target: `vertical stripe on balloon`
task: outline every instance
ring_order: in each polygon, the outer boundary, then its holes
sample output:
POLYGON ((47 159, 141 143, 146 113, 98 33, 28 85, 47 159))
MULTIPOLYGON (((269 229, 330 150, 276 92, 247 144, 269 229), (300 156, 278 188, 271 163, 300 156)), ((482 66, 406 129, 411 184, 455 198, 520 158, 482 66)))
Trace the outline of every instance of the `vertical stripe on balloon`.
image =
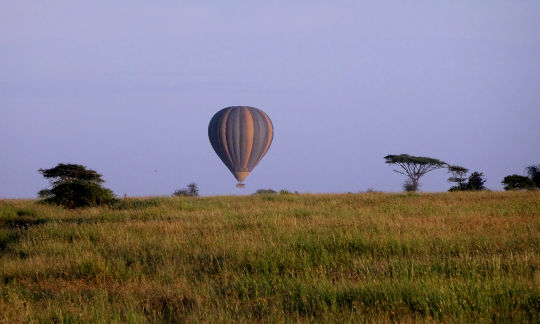
POLYGON ((230 110, 226 110, 225 112, 224 110, 223 116, 220 121, 219 123, 220 135, 220 141, 222 145, 221 146, 225 154, 225 157, 228 159, 229 163, 232 162, 232 158, 230 153, 228 144, 226 138, 227 140, 227 126, 226 128, 228 118, 229 116, 230 110))
POLYGON ((250 111, 247 107, 243 107, 243 114, 245 117, 245 139, 246 137, 243 156, 242 171, 249 171, 248 166, 249 159, 253 148, 254 129, 253 122, 253 118, 250 111))

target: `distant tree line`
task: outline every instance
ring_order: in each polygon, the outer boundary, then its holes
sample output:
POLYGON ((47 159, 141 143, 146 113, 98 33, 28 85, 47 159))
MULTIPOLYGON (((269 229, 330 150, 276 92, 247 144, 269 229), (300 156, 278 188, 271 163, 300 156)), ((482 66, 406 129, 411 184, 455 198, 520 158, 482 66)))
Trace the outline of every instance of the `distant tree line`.
MULTIPOLYGON (((419 190, 420 184, 419 179, 429 172, 446 167, 451 176, 446 180, 454 185, 448 191, 474 191, 486 189, 484 185, 486 181, 483 173, 476 171, 468 175, 470 169, 457 165, 452 165, 435 158, 402 154, 397 155, 388 155, 384 157, 385 163, 398 166, 398 170, 394 169, 394 171, 407 176, 407 180, 402 184, 405 191, 415 192, 419 190)), ((513 174, 505 177, 502 182, 505 190, 513 190, 528 189, 526 190, 540 189, 540 165, 533 165, 526 168, 527 176, 513 174)))
MULTIPOLYGON (((276 194, 285 195, 294 194, 289 191, 290 190, 282 189, 278 192, 272 189, 259 189, 253 194, 256 195, 271 195, 276 194)), ((298 190, 293 193, 295 194, 299 194, 298 190)))
MULTIPOLYGON (((101 174, 82 165, 60 163, 56 166, 49 169, 39 169, 38 172, 42 174, 50 183, 50 188, 46 188, 39 191, 38 195, 43 203, 49 203, 72 209, 86 207, 92 207, 104 205, 114 206, 119 201, 115 196, 112 190, 102 187, 104 181, 101 174)), ((199 196, 199 191, 196 183, 190 183, 186 188, 177 190, 172 194, 175 196, 183 196, 192 197, 199 196)))
POLYGON ((485 179, 483 173, 475 171, 467 177, 468 169, 464 167, 456 165, 451 165, 441 160, 432 157, 416 156, 405 154, 389 155, 384 157, 385 163, 397 166, 401 169, 394 169, 394 172, 405 175, 409 178, 404 182, 403 187, 404 191, 411 192, 415 192, 419 190, 420 184, 420 178, 429 172, 446 167, 451 175, 447 181, 456 184, 449 189, 449 191, 484 190, 485 179))
MULTIPOLYGON (((118 201, 112 190, 103 187, 102 175, 82 165, 59 163, 56 167, 48 169, 41 169, 37 170, 50 182, 51 187, 41 190, 38 194, 43 202, 56 204, 68 208, 90 207, 111 204, 118 201)), ((385 163, 398 166, 394 171, 408 177, 403 186, 405 191, 415 192, 419 190, 421 177, 429 172, 446 167, 451 176, 446 180, 453 184, 449 191, 473 191, 486 189, 484 185, 486 180, 482 172, 475 171, 469 174, 469 169, 458 165, 452 165, 435 158, 401 154, 397 155, 388 155, 384 157, 385 163)), ((540 165, 531 165, 526 168, 526 175, 511 174, 505 177, 502 181, 505 190, 535 190, 540 189, 540 165)), ((172 196, 195 197, 199 196, 199 190, 196 183, 189 183, 186 188, 175 190, 172 196)), ((259 189, 254 194, 278 194, 272 189, 259 189)), ((279 194, 292 194, 288 190, 282 189, 279 194)))

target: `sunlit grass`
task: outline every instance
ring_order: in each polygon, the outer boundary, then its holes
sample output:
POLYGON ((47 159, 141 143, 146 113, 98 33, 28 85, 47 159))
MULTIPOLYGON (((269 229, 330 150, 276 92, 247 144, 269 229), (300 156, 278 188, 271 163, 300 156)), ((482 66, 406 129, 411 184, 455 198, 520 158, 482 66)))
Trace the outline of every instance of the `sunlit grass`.
POLYGON ((123 199, 114 207, 68 210, 27 200, 0 200, 0 322, 254 322, 312 321, 335 322, 413 320, 473 322, 516 321, 539 322, 540 314, 540 192, 470 192, 466 193, 411 194, 279 195, 236 197, 123 199))

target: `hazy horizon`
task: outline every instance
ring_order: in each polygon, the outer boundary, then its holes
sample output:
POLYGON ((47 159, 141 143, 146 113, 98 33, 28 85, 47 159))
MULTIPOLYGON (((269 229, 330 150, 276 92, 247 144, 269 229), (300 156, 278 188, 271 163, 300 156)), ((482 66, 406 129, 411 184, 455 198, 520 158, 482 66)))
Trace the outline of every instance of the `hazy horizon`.
MULTIPOLYGON (((502 190, 501 181, 508 174, 524 174, 527 166, 539 163, 540 113, 540 1, 440 2, 409 2, 391 1, 379 3, 305 1, 264 3, 215 1, 203 3, 188 1, 75 2, 64 0, 3 2, 0 6, 0 198, 32 198, 49 184, 36 170, 53 167, 61 162, 82 164, 102 174, 106 185, 119 196, 168 195, 194 181, 203 195, 248 194, 263 188, 307 192, 401 191, 405 177, 392 171, 392 167, 384 163, 384 155, 404 153, 432 157, 485 173, 488 189, 502 190), (235 189, 236 181, 211 148, 206 131, 211 117, 221 108, 238 105, 254 106, 266 112, 273 122, 275 133, 271 149, 245 182, 245 190, 235 189)), ((421 191, 446 191, 449 187, 447 170, 436 170, 421 178, 421 191)))

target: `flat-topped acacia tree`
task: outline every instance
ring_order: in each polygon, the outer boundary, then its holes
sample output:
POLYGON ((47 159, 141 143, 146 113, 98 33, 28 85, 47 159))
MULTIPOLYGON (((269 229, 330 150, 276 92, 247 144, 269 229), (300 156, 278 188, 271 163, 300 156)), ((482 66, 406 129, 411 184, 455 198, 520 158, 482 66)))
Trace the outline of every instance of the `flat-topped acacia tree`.
POLYGON ((110 189, 104 188, 101 185, 104 181, 101 174, 84 166, 76 164, 69 164, 60 163, 56 167, 49 169, 39 169, 38 171, 51 182, 52 189, 42 189, 38 194, 44 202, 53 203, 67 208, 88 207, 106 204, 114 201, 114 194, 110 189))
POLYGON ((389 164, 398 165, 403 170, 392 170, 401 174, 405 175, 410 179, 406 185, 406 190, 416 192, 419 187, 419 179, 428 172, 445 167, 448 164, 438 159, 428 157, 414 156, 406 154, 401 154, 397 155, 388 155, 384 157, 385 163, 389 164))

